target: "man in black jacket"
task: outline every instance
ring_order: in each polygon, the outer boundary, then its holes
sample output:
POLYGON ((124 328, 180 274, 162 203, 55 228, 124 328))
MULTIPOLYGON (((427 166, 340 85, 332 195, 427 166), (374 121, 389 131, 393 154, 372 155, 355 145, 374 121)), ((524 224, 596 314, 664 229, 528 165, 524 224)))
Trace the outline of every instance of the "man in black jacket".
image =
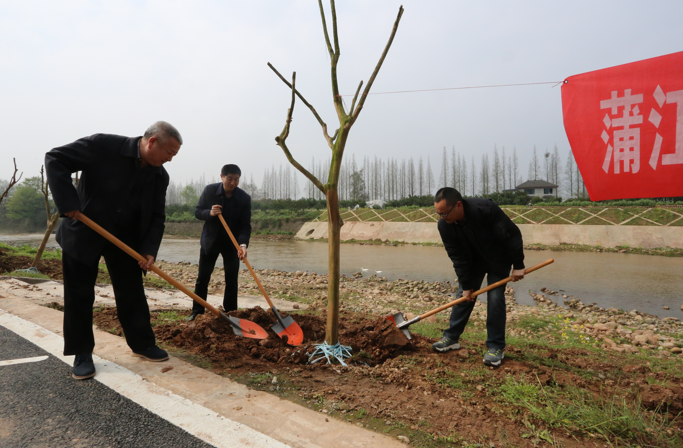
MULTIPOLYGON (((201 246, 198 275, 195 286, 195 293, 200 297, 206 300, 208 292, 208 285, 219 254, 223 257, 225 284, 223 306, 226 312, 237 310, 239 261, 246 258, 251 230, 251 198, 248 194, 238 187, 241 174, 239 167, 233 164, 229 164, 222 167, 221 174, 221 182, 206 186, 195 209, 196 218, 205 221, 200 242, 201 246), (240 246, 240 252, 236 249, 218 217, 219 213, 222 215, 240 246)), ((205 310, 203 306, 195 302, 188 321, 194 320, 198 314, 203 314, 205 310)))
MULTIPOLYGON (((473 199, 464 200, 459 192, 452 188, 447 187, 439 190, 435 197, 435 209, 441 218, 438 223, 438 229, 448 255, 451 260, 459 282, 457 297, 467 297, 469 301, 453 306, 450 319, 450 327, 444 331, 442 339, 433 345, 434 351, 443 352, 460 349, 459 338, 464 330, 474 306, 476 298, 470 298, 473 291, 479 289, 486 275, 489 285, 510 276, 511 266, 513 281, 521 280, 525 274, 522 236, 519 229, 496 204, 487 199, 473 199)), ((487 352, 483 360, 486 365, 499 366, 504 356, 505 340, 506 308, 504 293, 505 285, 487 292, 487 352)))
POLYGON ((163 236, 165 216, 165 196, 170 177, 162 166, 178 153, 183 140, 176 129, 168 123, 160 121, 152 125, 143 136, 130 138, 116 135, 96 134, 53 149, 46 154, 45 163, 48 180, 57 209, 64 219, 57 232, 57 241, 63 249, 64 303, 64 355, 75 355, 73 378, 86 379, 96 374, 91 355, 95 344, 92 328, 92 309, 95 297, 94 291, 100 257, 104 257, 114 290, 118 316, 128 344, 136 356, 152 361, 164 361, 168 359, 167 353, 156 346, 141 275, 153 265, 163 236), (81 212, 145 257, 147 262, 137 261, 78 220, 81 212), (73 185, 71 173, 82 171, 77 187, 73 185))

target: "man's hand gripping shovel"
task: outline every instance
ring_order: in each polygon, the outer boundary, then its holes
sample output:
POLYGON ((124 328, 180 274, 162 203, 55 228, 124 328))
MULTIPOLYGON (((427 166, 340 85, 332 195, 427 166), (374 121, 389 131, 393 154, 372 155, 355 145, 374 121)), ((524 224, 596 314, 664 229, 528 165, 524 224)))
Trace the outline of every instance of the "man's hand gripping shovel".
MULTIPOLYGON (((267 339, 267 332, 257 324, 248 320, 236 318, 225 314, 214 307, 181 284, 157 267, 152 265, 151 270, 171 284, 182 291, 195 301, 207 308, 217 317, 221 318, 230 325, 236 335, 256 339, 267 339)), ((147 260, 131 248, 97 224, 88 218, 81 212, 77 219, 81 221, 105 238, 137 260, 146 262, 147 260)))
MULTIPOLYGON (((290 345, 297 346, 303 342, 303 332, 299 325, 295 322, 291 316, 281 317, 278 311, 272 302, 255 273, 248 260, 244 257, 243 261, 246 265, 258 286, 261 292, 270 306, 278 321, 270 328, 290 345)), ((240 247, 230 229, 220 213, 218 216, 226 231, 230 237, 238 252, 240 247)))
MULTIPOLYGON (((384 318, 393 322, 405 335, 409 340, 411 337, 408 327, 413 324, 418 322, 423 319, 452 307, 453 306, 468 300, 465 296, 450 302, 428 312, 414 318, 408 321, 405 320, 403 314, 399 312, 391 316, 384 318)), ((512 280, 511 276, 472 293, 469 300, 471 300, 484 293, 506 284, 512 280)), ((525 270, 525 275, 537 270, 554 262, 554 259, 550 259, 525 270)))

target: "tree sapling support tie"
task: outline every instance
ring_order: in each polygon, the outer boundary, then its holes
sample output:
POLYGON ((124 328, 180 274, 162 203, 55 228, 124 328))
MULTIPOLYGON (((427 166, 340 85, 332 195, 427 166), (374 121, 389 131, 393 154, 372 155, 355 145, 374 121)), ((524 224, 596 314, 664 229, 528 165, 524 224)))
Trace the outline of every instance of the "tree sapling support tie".
POLYGON ((37 268, 35 267, 29 267, 31 268, 23 269, 18 269, 13 272, 18 272, 35 274, 39 274, 39 272, 37 268))
POLYGON ((346 367, 347 365, 343 360, 351 357, 352 346, 345 346, 338 342, 336 345, 330 345, 326 342, 319 344, 313 344, 316 348, 314 352, 309 357, 309 363, 312 364, 327 358, 327 364, 331 364, 336 359, 341 365, 346 367), (312 359, 317 356, 320 356, 316 359, 312 359))

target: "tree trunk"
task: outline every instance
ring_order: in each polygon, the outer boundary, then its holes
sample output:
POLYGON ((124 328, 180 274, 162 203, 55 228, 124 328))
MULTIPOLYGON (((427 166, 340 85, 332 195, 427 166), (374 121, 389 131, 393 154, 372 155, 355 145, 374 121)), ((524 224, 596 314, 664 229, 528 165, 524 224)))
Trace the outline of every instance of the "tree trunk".
POLYGON ((327 190, 328 232, 329 257, 328 262, 328 304, 326 334, 326 342, 330 345, 336 345, 339 341, 338 329, 339 315, 339 289, 340 267, 340 234, 342 222, 340 216, 339 208, 338 193, 335 187, 327 190))
POLYGON ((31 267, 37 267, 38 263, 42 257, 43 252, 45 248, 50 235, 54 229, 58 221, 59 215, 58 213, 55 213, 48 222, 48 226, 46 230, 45 234, 31 267))

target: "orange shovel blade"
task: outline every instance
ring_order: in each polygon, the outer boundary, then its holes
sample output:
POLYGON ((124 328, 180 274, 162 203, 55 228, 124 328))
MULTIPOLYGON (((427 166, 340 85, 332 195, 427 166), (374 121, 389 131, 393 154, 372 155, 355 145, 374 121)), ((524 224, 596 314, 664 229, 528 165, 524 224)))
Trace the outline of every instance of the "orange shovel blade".
POLYGON ((296 346, 300 345, 303 341, 304 335, 302 330, 299 325, 295 322, 291 316, 285 316, 282 320, 284 327, 278 322, 271 326, 271 329, 282 338, 287 337, 287 343, 290 345, 296 346))

